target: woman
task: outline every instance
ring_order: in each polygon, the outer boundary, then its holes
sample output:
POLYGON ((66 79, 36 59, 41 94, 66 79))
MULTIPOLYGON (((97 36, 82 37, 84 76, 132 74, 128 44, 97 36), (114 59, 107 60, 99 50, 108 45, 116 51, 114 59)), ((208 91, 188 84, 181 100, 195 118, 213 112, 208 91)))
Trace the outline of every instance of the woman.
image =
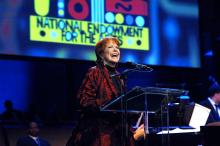
POLYGON ((90 68, 87 73, 85 78, 82 83, 77 96, 80 102, 82 113, 79 123, 74 132, 72 137, 68 142, 67 146, 121 146, 123 145, 121 121, 121 115, 117 113, 107 112, 101 112, 99 108, 102 105, 116 97, 120 96, 123 91, 123 81, 117 76, 110 76, 113 74, 117 73, 116 68, 120 58, 119 42, 117 38, 113 37, 108 37, 103 39, 96 44, 95 51, 97 59, 96 66, 90 68))

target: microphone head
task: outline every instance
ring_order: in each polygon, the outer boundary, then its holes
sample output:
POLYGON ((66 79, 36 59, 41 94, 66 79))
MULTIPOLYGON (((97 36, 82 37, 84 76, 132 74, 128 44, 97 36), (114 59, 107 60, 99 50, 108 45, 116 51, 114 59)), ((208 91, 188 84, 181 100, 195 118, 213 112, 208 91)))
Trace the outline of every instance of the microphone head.
POLYGON ((135 66, 133 62, 128 62, 130 61, 124 63, 120 63, 118 66, 118 67, 127 68, 135 68, 135 66))
POLYGON ((129 68, 136 68, 136 64, 132 62, 129 61, 125 63, 126 67, 129 68))
POLYGON ((152 68, 147 66, 147 65, 142 64, 138 64, 133 62, 127 61, 129 62, 125 62, 124 64, 119 65, 119 67, 124 67, 130 69, 135 69, 141 71, 149 71, 149 72, 153 70, 152 68))

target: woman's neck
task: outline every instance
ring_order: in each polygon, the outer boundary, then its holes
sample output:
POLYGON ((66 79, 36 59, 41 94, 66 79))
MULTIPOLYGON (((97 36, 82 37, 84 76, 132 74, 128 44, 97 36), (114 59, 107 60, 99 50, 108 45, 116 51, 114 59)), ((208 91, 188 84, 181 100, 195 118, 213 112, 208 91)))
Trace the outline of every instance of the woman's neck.
POLYGON ((104 62, 104 65, 107 65, 113 68, 115 68, 116 64, 117 63, 111 63, 104 60, 103 64, 104 62))

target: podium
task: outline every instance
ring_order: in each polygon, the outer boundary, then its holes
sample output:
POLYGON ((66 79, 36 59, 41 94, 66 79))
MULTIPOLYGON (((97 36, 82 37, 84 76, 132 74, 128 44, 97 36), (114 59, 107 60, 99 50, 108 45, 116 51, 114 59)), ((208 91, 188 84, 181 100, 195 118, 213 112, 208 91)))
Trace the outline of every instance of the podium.
POLYGON ((125 94, 118 97, 106 103, 100 107, 101 111, 110 111, 125 112, 125 110, 128 112, 146 112, 146 111, 150 112, 154 112, 164 104, 168 104, 175 98, 181 96, 179 95, 184 95, 188 94, 188 90, 173 89, 169 88, 149 87, 144 88, 142 87, 136 86, 129 91, 125 94))
MULTIPOLYGON (((125 123, 126 121, 127 113, 133 112, 138 113, 144 112, 144 125, 145 133, 147 134, 149 133, 148 120, 148 114, 150 113, 154 113, 159 109, 161 110, 162 114, 164 113, 166 114, 165 118, 166 124, 162 124, 161 126, 167 128, 165 129, 169 130, 169 106, 174 100, 182 95, 187 95, 189 91, 185 90, 167 88, 151 87, 147 87, 143 88, 143 87, 136 86, 126 93, 106 103, 100 107, 101 112, 102 111, 121 112, 123 113, 125 118, 125 123)), ((169 138, 167 139, 168 143, 169 143, 169 138)))

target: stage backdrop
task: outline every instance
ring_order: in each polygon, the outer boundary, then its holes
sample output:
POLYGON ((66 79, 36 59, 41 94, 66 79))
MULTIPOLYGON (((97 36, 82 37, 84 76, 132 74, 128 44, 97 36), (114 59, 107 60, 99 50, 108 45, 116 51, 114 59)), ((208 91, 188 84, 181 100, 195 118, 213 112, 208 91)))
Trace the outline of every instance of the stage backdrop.
POLYGON ((119 38, 121 45, 121 49, 122 55, 121 62, 131 61, 144 64, 155 65, 187 67, 191 67, 195 68, 200 67, 200 59, 198 27, 198 5, 197 0, 106 0, 15 0, 1 0, 0 5, 1 12, 0 15, 0 54, 50 58, 86 60, 95 60, 94 47, 97 41, 107 36, 115 36, 119 38))

